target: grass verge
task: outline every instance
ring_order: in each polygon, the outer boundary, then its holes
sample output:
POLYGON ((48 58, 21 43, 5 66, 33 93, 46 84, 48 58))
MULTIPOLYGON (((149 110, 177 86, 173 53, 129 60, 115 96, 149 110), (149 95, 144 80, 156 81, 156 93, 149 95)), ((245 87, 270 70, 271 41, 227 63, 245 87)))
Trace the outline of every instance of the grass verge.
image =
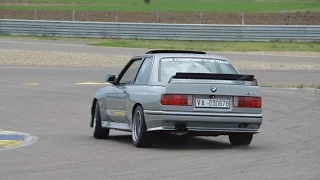
POLYGON ((288 42, 230 42, 208 41, 185 41, 163 40, 119 40, 109 39, 102 42, 94 43, 89 44, 95 46, 118 47, 139 48, 162 49, 183 49, 190 50, 213 51, 219 52, 226 51, 238 51, 242 52, 251 51, 307 51, 320 52, 320 43, 310 43, 288 42))
POLYGON ((37 36, 13 36, 4 34, 0 34, 0 38, 2 37, 17 38, 36 39, 49 40, 56 40, 80 42, 84 42, 91 46, 117 47, 124 48, 135 48, 158 49, 176 49, 193 50, 204 51, 227 52, 257 52, 261 51, 265 52, 269 51, 274 52, 295 52, 299 51, 304 52, 320 52, 320 42, 281 42, 277 41, 271 42, 232 42, 210 41, 188 41, 166 40, 152 40, 130 39, 109 39, 87 38, 71 38, 59 37, 37 36))
POLYGON ((320 89, 320 84, 310 84, 312 85, 306 84, 261 84, 260 87, 267 87, 282 88, 296 88, 300 89, 307 88, 316 89, 320 89))
POLYGON ((299 1, 281 0, 265 0, 257 2, 252 0, 246 0, 242 1, 234 0, 228 0, 224 1, 218 0, 196 0, 198 1, 190 0, 151 0, 151 4, 145 4, 143 0, 133 0, 129 1, 125 0, 117 0, 119 1, 111 0, 89 0, 91 1, 83 0, 50 0, 17 0, 13 2, 5 0, 0 5, 0 9, 15 9, 24 10, 33 9, 36 7, 43 10, 69 10, 74 7, 77 11, 109 11, 132 12, 154 12, 159 11, 182 12, 242 12, 243 10, 246 12, 270 12, 291 10, 291 12, 297 10, 307 10, 318 9, 320 8, 320 4, 318 0, 299 1))

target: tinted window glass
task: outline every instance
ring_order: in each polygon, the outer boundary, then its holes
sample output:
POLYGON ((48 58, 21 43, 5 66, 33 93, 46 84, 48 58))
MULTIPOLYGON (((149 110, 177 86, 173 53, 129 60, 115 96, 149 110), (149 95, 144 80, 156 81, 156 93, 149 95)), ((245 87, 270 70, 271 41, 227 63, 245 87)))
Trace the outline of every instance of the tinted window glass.
POLYGON ((146 58, 143 63, 139 71, 136 79, 135 84, 147 84, 149 80, 151 74, 152 64, 152 59, 150 58, 146 58))
POLYGON ((176 74, 177 72, 196 73, 209 73, 230 74, 237 74, 236 70, 233 67, 228 61, 205 58, 164 58, 160 60, 159 73, 159 81, 169 78, 176 74))
POLYGON ((131 82, 131 80, 133 80, 134 75, 138 68, 139 68, 141 61, 141 59, 138 59, 134 61, 126 71, 121 78, 119 82, 121 84, 126 84, 131 82))

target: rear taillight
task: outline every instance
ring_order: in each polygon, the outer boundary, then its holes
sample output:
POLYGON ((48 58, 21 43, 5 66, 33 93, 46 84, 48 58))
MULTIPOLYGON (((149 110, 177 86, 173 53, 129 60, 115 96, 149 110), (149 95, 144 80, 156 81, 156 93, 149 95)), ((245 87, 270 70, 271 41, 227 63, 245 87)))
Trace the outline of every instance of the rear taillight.
POLYGON ((261 97, 234 97, 234 102, 233 106, 235 107, 248 108, 261 108, 262 106, 262 102, 261 97))
POLYGON ((170 94, 163 94, 161 97, 161 105, 166 105, 183 106, 191 106, 192 104, 192 95, 186 95, 170 94))

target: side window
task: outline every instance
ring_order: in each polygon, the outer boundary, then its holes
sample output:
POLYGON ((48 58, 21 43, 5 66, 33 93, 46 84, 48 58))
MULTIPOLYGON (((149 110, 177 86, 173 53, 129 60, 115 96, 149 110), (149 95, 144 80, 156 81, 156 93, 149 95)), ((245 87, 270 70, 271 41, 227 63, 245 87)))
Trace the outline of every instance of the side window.
POLYGON ((152 67, 152 63, 153 59, 149 58, 146 58, 143 63, 139 71, 135 81, 135 84, 147 84, 149 80, 151 73, 152 67))
POLYGON ((129 67, 126 71, 121 78, 119 82, 121 84, 126 84, 130 83, 134 76, 141 63, 142 59, 136 59, 129 67))

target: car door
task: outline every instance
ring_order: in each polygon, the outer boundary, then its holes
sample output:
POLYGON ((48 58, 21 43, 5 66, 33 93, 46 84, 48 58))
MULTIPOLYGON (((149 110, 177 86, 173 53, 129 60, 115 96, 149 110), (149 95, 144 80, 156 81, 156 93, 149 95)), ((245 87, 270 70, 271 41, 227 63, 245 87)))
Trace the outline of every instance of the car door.
POLYGON ((115 90, 111 93, 106 94, 106 99, 107 115, 111 121, 119 123, 128 123, 128 120, 126 116, 126 110, 127 112, 126 103, 127 91, 128 85, 132 84, 132 82, 141 64, 142 58, 137 58, 133 59, 129 62, 127 67, 123 69, 115 83, 113 85, 115 90))
POLYGON ((146 57, 143 61, 137 73, 133 82, 129 85, 127 85, 127 89, 126 104, 127 113, 126 116, 128 117, 129 123, 132 123, 132 116, 133 108, 136 103, 142 104, 147 101, 150 86, 149 85, 148 86, 151 75, 153 62, 153 58, 151 57, 146 57))

